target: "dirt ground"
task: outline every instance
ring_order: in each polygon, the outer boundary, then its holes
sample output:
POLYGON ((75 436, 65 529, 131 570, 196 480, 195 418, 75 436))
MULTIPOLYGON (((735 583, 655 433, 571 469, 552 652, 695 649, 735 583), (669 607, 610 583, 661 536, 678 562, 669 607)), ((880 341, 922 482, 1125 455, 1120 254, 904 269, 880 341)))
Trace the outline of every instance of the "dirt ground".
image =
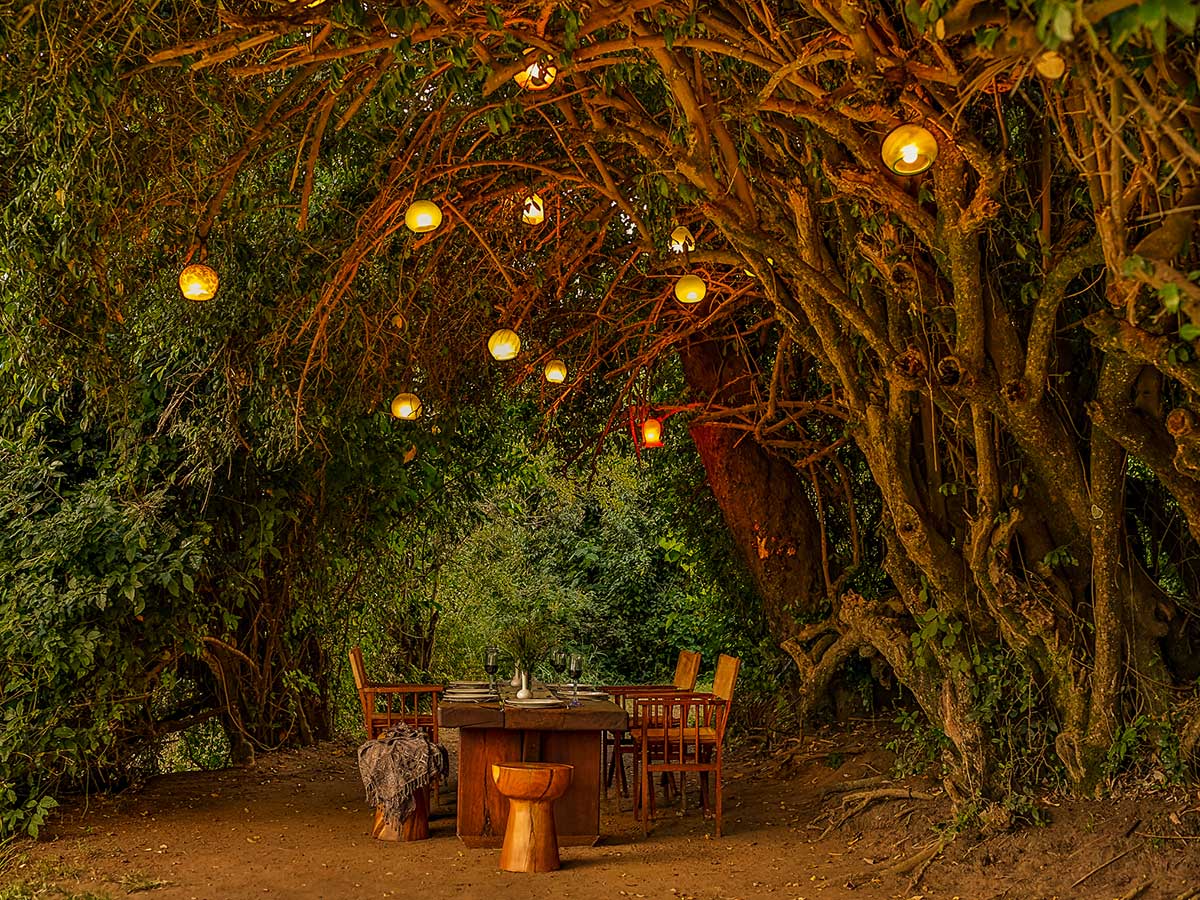
POLYGON ((452 784, 446 788, 431 821, 431 840, 408 844, 376 842, 369 835, 371 812, 364 806, 352 742, 266 756, 254 768, 162 776, 138 789, 66 807, 40 841, 18 848, 16 859, 0 878, 0 897, 116 898, 145 891, 158 900, 226 900, 230 898, 480 898, 663 898, 697 900, 771 897, 780 900, 974 900, 1076 898, 1179 900, 1200 889, 1200 793, 1179 791, 1173 798, 1046 804, 1049 824, 986 837, 967 827, 922 871, 919 861, 902 874, 888 869, 936 843, 953 818, 950 803, 932 782, 877 780, 890 771, 886 727, 863 723, 850 731, 811 737, 789 766, 746 749, 734 753, 726 783, 726 834, 718 840, 692 800, 685 815, 666 807, 645 840, 625 801, 606 801, 600 846, 563 849, 563 870, 543 875, 516 875, 497 871, 498 850, 467 850, 455 836, 452 784), (894 787, 935 794, 934 800, 885 797, 848 817, 839 786, 861 778, 876 779, 867 788, 894 787))

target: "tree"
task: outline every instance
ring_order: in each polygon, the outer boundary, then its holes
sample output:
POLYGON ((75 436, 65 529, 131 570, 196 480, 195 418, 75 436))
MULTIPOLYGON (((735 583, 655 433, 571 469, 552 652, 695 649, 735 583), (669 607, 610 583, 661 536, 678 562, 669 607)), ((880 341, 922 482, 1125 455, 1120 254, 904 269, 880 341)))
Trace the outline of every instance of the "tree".
MULTIPOLYGON (((1197 167, 1195 77, 1178 62, 1194 50, 1195 4, 944 3, 827 7, 819 3, 653 3, 631 0, 583 9, 547 4, 285 4, 211 21, 186 5, 139 24, 109 24, 109 45, 138 49, 121 60, 127 90, 191 88, 207 99, 206 133, 241 137, 211 188, 195 235, 210 239, 212 222, 238 223, 237 185, 296 183, 302 234, 319 213, 347 237, 321 245, 337 257, 319 293, 282 298, 272 330, 275 347, 308 347, 293 389, 298 410, 330 387, 329 348, 353 346, 367 367, 396 349, 383 329, 396 295, 361 293, 385 265, 396 273, 402 313, 422 326, 407 359, 443 403, 462 403, 461 360, 482 358, 482 338, 499 323, 522 329, 534 350, 514 380, 535 375, 550 354, 569 356, 575 378, 552 412, 601 413, 583 392, 617 386, 601 437, 647 403, 672 351, 698 343, 718 346, 735 378, 685 400, 694 425, 742 429, 769 454, 791 454, 815 485, 803 523, 829 486, 863 509, 878 504, 890 590, 878 597, 847 589, 853 569, 823 576, 830 616, 796 633, 792 655, 823 679, 855 649, 878 653, 952 743, 952 787, 960 794, 996 795, 1004 786, 1007 714, 986 698, 1030 681, 1037 708, 1070 780, 1085 789, 1102 778, 1117 731, 1136 707, 1151 711, 1193 759, 1200 739, 1198 700, 1167 648, 1196 640, 1189 566, 1199 507, 1192 459, 1197 285, 1193 232, 1197 167), (897 177, 880 160, 880 139, 893 127, 911 121, 936 138, 938 158, 927 174, 897 177), (338 208, 314 188, 351 147, 374 159, 368 185, 338 208), (435 196, 449 214, 440 231, 413 240, 403 232, 403 209, 414 196, 435 196), (529 64, 526 49, 558 69, 549 91, 522 92, 510 80, 529 64), (695 309, 675 305, 670 290, 680 271, 703 273, 709 296, 695 309), (682 222, 696 231, 701 250, 667 257, 665 234, 682 222), (547 201, 548 223, 533 231, 516 214, 533 189, 547 201), (237 112, 223 102, 238 78, 237 112), (874 484, 853 478, 860 460, 874 484)), ((827 547, 856 545, 855 518, 817 517, 827 547)), ((24 22, 27 59, 46 49, 38 23, 24 22)), ((170 115, 139 139, 170 147, 170 115)), ((184 154, 185 172, 212 170, 212 160, 184 154)), ((142 210, 170 186, 157 179, 142 210)))

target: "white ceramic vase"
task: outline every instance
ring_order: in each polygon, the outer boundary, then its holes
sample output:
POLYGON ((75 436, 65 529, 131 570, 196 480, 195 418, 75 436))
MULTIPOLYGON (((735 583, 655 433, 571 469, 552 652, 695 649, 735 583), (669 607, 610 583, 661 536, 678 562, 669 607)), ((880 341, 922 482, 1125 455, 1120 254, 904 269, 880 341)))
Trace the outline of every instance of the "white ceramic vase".
POLYGON ((520 673, 520 687, 516 695, 517 699, 529 699, 532 695, 529 685, 529 678, 528 673, 523 670, 520 673))

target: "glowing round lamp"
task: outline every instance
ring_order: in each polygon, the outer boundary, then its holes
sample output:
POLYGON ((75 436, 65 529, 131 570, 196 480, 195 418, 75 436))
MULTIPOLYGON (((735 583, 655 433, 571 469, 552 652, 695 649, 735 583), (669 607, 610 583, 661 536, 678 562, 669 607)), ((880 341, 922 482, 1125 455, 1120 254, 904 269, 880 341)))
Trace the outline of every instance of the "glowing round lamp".
POLYGON ((896 128, 887 135, 882 144, 882 157, 884 162, 893 172, 903 175, 913 175, 922 173, 932 166, 937 156, 938 146, 934 136, 922 126, 911 124, 905 124, 896 128))
POLYGON ((694 237, 690 230, 685 226, 679 226, 672 231, 670 241, 670 249, 676 253, 691 252, 695 250, 696 246, 696 242, 694 237))
POLYGON ((651 417, 644 420, 642 424, 642 431, 643 445, 646 447, 662 447, 662 424, 659 419, 651 417))
POLYGON ((525 198, 522 210, 522 221, 527 224, 532 225, 540 225, 544 220, 544 204, 540 195, 535 193, 525 198))
POLYGON ((675 295, 680 302, 687 304, 693 304, 699 302, 705 297, 707 290, 706 284, 700 277, 688 274, 680 278, 675 285, 675 295))
POLYGON ((200 302, 210 300, 217 292, 219 281, 217 272, 211 267, 203 263, 187 265, 180 274, 178 283, 183 297, 189 300, 200 302))
MULTIPOLYGON (((532 91, 540 91, 548 89, 555 81, 557 74, 557 68, 539 52, 524 68, 514 76, 514 80, 521 89, 532 91)), ((525 57, 535 52, 535 48, 529 47, 524 52, 525 57)))
POLYGON ((405 223, 408 228, 415 233, 426 233, 431 232, 438 228, 442 221, 442 213, 440 209, 434 202, 427 200, 416 200, 408 207, 405 214, 405 223))
POLYGON ((414 420, 420 417, 422 410, 421 400, 414 394, 410 393, 400 393, 391 401, 391 412, 394 417, 403 420, 414 420))
POLYGON ((499 361, 507 361, 516 357, 520 349, 520 338, 514 331, 507 329, 499 329, 492 334, 488 342, 488 349, 493 358, 499 361))
POLYGON ((1063 57, 1058 52, 1051 50, 1041 54, 1035 61, 1035 68, 1040 75, 1050 80, 1056 80, 1063 77, 1066 72, 1066 63, 1063 57))
POLYGON ((391 321, 393 325, 397 330, 401 331, 405 329, 407 325, 407 322, 403 314, 398 312, 392 317, 391 321))
POLYGON ((556 358, 548 362, 544 369, 544 376, 547 382, 559 384, 564 382, 567 374, 566 366, 562 360, 556 358))

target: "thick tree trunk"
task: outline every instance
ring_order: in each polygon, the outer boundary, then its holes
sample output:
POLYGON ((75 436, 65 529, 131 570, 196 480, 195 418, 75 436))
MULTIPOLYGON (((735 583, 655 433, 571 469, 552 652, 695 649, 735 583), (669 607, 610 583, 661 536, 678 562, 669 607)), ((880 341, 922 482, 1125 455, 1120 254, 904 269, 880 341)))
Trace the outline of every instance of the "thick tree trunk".
MULTIPOLYGON (((732 535, 743 556, 762 600, 772 633, 781 642, 793 637, 799 629, 796 621, 819 613, 827 598, 821 567, 821 536, 819 523, 801 476, 789 462, 766 451, 752 436, 736 429, 708 424, 695 424, 689 429, 705 468, 708 481, 732 535)), ((699 398, 733 405, 746 389, 746 379, 735 363, 724 367, 719 347, 710 340, 691 343, 682 354, 684 370, 690 389, 699 398)))

